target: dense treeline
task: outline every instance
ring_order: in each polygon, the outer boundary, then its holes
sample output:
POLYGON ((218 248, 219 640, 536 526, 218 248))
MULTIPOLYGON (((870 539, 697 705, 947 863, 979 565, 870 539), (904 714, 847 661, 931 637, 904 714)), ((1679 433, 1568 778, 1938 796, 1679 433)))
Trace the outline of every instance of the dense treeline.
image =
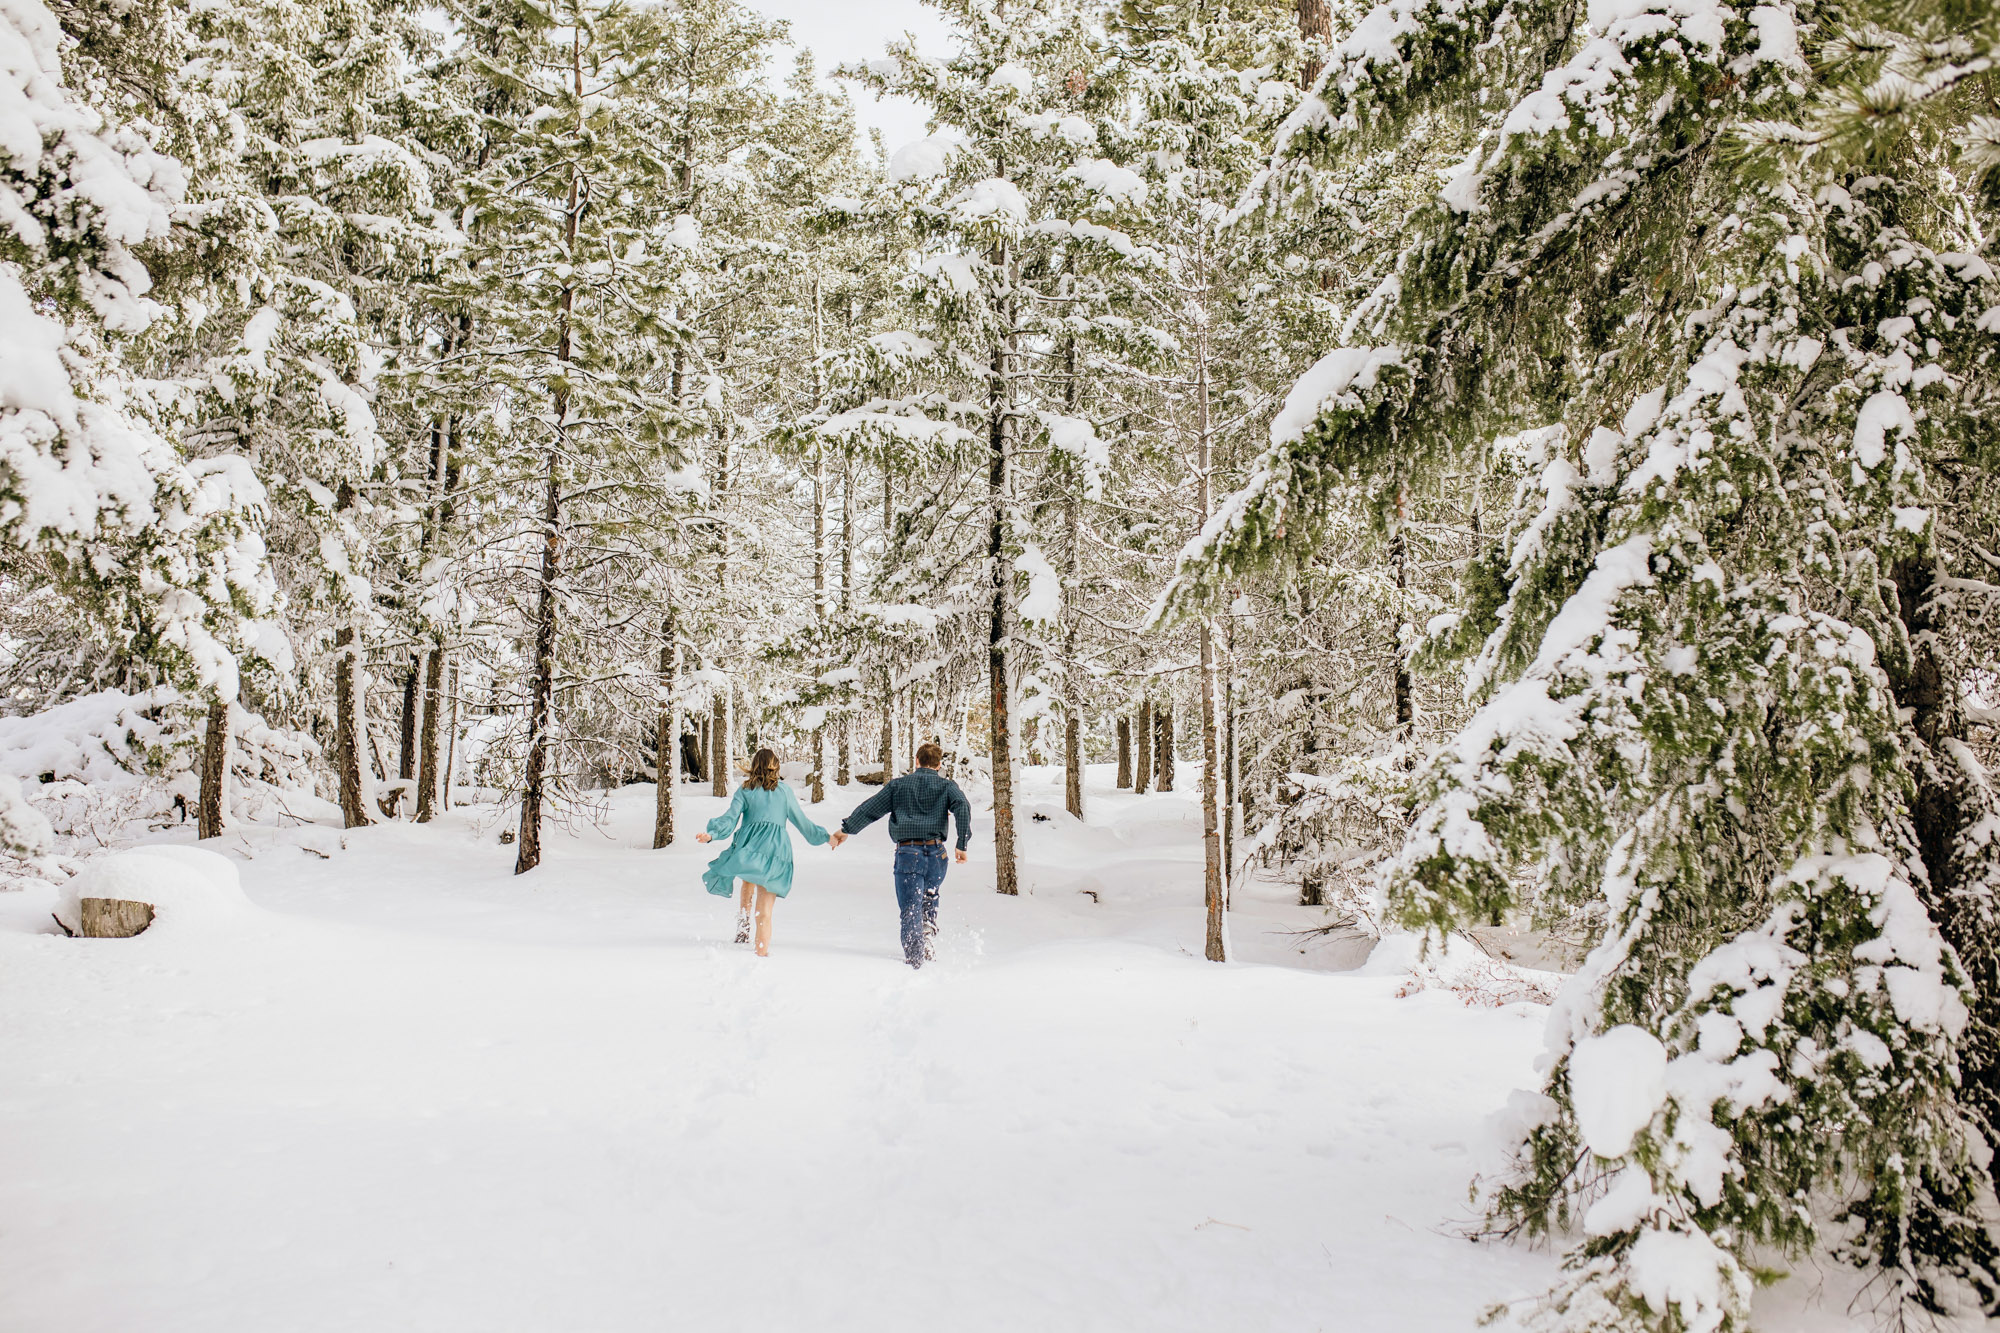
MULTIPOLYGON (((1487 1195, 1495 1230, 1570 1237, 1570 1279, 1504 1317, 1561 1330, 1747 1328, 1753 1274, 1826 1247, 1871 1270, 1886 1319, 2000 1309, 1991 1149, 2000 1113, 2000 807, 1994 797, 2000 286, 1991 267, 2000 190, 1999 19, 1974 0, 1254 3, 1249 0, 938 0, 957 37, 945 58, 899 46, 845 76, 930 109, 927 138, 868 147, 807 56, 777 78, 784 29, 731 0, 0 3, 0 618, 9 708, 98 719, 112 756, 216 834, 275 800, 321 799, 343 824, 432 819, 455 798, 518 803, 517 869, 537 866, 546 822, 588 812, 605 788, 676 771, 721 793, 753 744, 805 759, 810 790, 899 769, 931 737, 991 807, 998 888, 1015 893, 1018 767, 1063 764, 1068 815, 1087 820, 1082 766, 1109 762, 1139 792, 1195 778, 1205 812, 1207 957, 1226 959, 1229 893, 1249 873, 1277 874, 1352 929, 1534 926, 1576 949, 1541 1093, 1520 1102, 1518 1168, 1487 1195)), ((6 790, 0 822, 17 853, 47 851, 51 809, 6 790)), ((658 782, 657 846, 676 837, 675 782, 658 782)))

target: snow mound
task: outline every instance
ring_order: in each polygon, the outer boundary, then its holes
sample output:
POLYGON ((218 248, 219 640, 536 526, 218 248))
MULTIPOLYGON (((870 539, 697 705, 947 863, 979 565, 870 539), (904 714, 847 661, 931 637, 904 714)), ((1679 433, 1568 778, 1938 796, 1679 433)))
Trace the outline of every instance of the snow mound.
POLYGON ((145 934, 197 932, 230 924, 251 910, 234 863, 222 855, 199 848, 174 845, 155 845, 94 858, 62 888, 55 909, 56 918, 72 933, 81 933, 81 901, 91 897, 144 902, 153 906, 156 918, 145 934))
POLYGON ((1578 1041, 1570 1056, 1569 1073, 1573 1106, 1581 1135, 1593 1153, 1605 1159, 1620 1159, 1630 1151, 1634 1138, 1651 1123, 1667 1094, 1667 1052, 1659 1040, 1646 1030, 1627 1024, 1613 1027, 1601 1034, 1578 1041))

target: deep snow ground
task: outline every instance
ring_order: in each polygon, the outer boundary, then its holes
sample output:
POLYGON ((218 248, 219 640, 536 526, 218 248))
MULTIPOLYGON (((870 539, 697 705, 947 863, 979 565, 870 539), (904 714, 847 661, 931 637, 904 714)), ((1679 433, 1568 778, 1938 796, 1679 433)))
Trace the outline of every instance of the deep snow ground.
MULTIPOLYGON (((224 838, 260 911, 242 928, 210 937, 75 942, 53 934, 43 893, 0 894, 0 1330, 11 1333, 305 1333, 309 1330, 801 1330, 1395 1330, 1468 1330, 1486 1303, 1543 1289, 1555 1273, 1548 1253, 1463 1240, 1468 1178, 1496 1161, 1484 1119, 1533 1076, 1545 1009, 1474 1010, 1435 990, 1399 1000, 1394 968, 1330 971, 1354 958, 1289 935, 1315 916, 1259 885, 1232 919, 1238 965, 1203 963, 1195 796, 1117 796, 1097 769, 1090 828, 1062 815, 1052 773, 1030 772, 1023 898, 995 896, 985 835, 946 882, 941 960, 918 975, 901 966, 882 826, 833 853, 806 848, 768 961, 730 943, 733 907, 701 892, 694 830, 722 804, 687 789, 679 846, 650 851, 651 787, 618 792, 607 825, 553 838, 544 868, 516 879, 494 809, 464 810, 429 828, 242 830, 224 838)), ((1843 1302, 1794 1282, 1772 1303, 1771 1329, 1839 1328, 1843 1302)), ((855 787, 812 811, 829 825, 867 793, 855 787)))

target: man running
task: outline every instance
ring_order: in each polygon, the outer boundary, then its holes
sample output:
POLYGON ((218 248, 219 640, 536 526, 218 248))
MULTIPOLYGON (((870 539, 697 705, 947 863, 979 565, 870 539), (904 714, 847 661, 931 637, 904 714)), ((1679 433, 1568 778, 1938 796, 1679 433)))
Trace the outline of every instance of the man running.
POLYGON ((932 940, 936 932, 939 891, 947 870, 944 843, 948 812, 956 821, 956 861, 967 863, 971 824, 970 804, 960 788, 939 771, 944 752, 936 743, 925 743, 917 750, 917 769, 884 785, 883 789, 857 807, 831 837, 834 849, 886 813, 889 817, 889 835, 895 843, 894 879, 901 920, 901 936, 907 963, 914 969, 935 955, 932 940))

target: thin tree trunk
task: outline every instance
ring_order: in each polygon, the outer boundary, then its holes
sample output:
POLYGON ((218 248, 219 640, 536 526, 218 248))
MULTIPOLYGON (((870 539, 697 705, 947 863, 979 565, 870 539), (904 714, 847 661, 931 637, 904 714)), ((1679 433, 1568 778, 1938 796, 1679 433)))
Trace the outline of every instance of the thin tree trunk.
POLYGON ((1159 792, 1172 792, 1175 768, 1174 715, 1170 704, 1162 703, 1154 709, 1155 729, 1154 752, 1156 788, 1159 792))
MULTIPOLYGON (((541 826, 553 706, 557 610, 556 585, 561 569, 561 538, 560 449, 552 445, 548 453, 542 516, 543 544, 537 602, 527 748, 515 873, 522 874, 537 867, 541 859, 541 826)), ((559 389, 555 407, 559 439, 567 407, 567 392, 559 389)))
POLYGON ((438 811, 440 756, 438 743, 443 696, 445 649, 435 645, 427 652, 425 661, 415 818, 418 823, 429 823, 438 811))
POLYGON ((1154 766, 1152 756, 1155 729, 1152 704, 1150 698, 1142 700, 1136 722, 1136 760, 1134 776, 1134 790, 1136 794, 1145 794, 1152 785, 1154 766))
MULTIPOLYGON (((722 798, 729 795, 730 768, 733 751, 731 722, 733 685, 726 677, 716 685, 717 690, 712 709, 709 763, 712 795, 722 798)), ((730 538, 726 510, 732 463, 731 439, 726 424, 720 427, 719 483, 715 490, 715 502, 723 520, 718 523, 717 584, 725 617, 730 606, 730 538)))
POLYGON ((894 720, 895 696, 892 684, 892 675, 885 667, 883 684, 884 688, 881 724, 880 749, 880 762, 884 783, 894 776, 895 730, 894 720))
MULTIPOLYGON (((548 449, 542 514, 543 544, 537 600, 536 626, 527 747, 515 873, 525 873, 539 866, 542 854, 541 831, 547 764, 552 732, 557 618, 557 582, 561 572, 561 457, 567 442, 569 391, 566 377, 559 377, 553 395, 554 436, 548 449)), ((564 230, 565 256, 574 265, 581 208, 581 174, 573 160, 569 172, 564 230)), ((572 353, 573 279, 566 278, 560 287, 556 355, 559 364, 569 363, 572 353)), ((572 35, 572 73, 576 95, 581 100, 583 89, 581 53, 582 31, 579 27, 572 35)))
POLYGON ((1202 817, 1204 860, 1204 900, 1206 912, 1205 957, 1210 961, 1228 961, 1225 925, 1225 855, 1221 833, 1222 751, 1215 698, 1216 668, 1212 625, 1205 615, 1200 624, 1202 761, 1202 817))
MULTIPOLYGON (((840 607, 843 623, 851 623, 853 579, 853 458, 851 445, 843 444, 841 476, 841 548, 840 607)), ((844 706, 837 723, 837 784, 844 788, 852 781, 854 715, 850 706, 844 706)), ((852 687, 845 684, 840 688, 845 695, 852 687)))
POLYGON ((1116 719, 1117 771, 1117 789, 1129 789, 1132 785, 1131 723, 1128 718, 1121 716, 1116 719))
POLYGON ((451 705, 445 744, 445 762, 440 797, 440 808, 448 810, 451 806, 451 795, 454 779, 458 736, 459 698, 462 675, 460 667, 455 663, 451 666, 450 679, 450 691, 451 705))
POLYGON ((1223 832, 1225 879, 1225 910, 1232 908, 1236 863, 1236 840, 1242 817, 1240 804, 1241 784, 1238 744, 1235 649, 1236 618, 1233 603, 1225 638, 1224 669, 1224 785, 1225 803, 1223 832))
POLYGON ((672 845, 675 835, 675 808, 680 766, 680 717, 676 692, 679 672, 679 640, 676 608, 668 601, 662 615, 662 644, 660 652, 661 701, 656 720, 655 740, 656 758, 656 804, 653 846, 657 849, 672 845))
POLYGON ((214 838, 222 833, 227 823, 227 797, 230 738, 230 705, 215 699, 208 706, 202 754, 197 815, 197 832, 200 839, 214 838))
MULTIPOLYGON (((1410 636, 1404 617, 1407 599, 1400 596, 1397 614, 1393 619, 1394 711, 1397 742, 1407 747, 1414 737, 1414 709, 1413 684, 1406 645, 1410 636)), ((1408 514, 1408 495, 1406 485, 1399 483, 1396 499, 1396 527, 1391 542, 1391 556, 1396 586, 1400 594, 1406 592, 1409 586, 1408 555, 1406 529, 1408 514)), ((1413 761, 1414 756, 1406 752, 1402 763, 1408 768, 1413 761)))
POLYGON ((997 249, 998 268, 1008 276, 1007 296, 1000 302, 1001 335, 993 350, 991 419, 989 425, 989 550, 991 594, 988 652, 996 890, 1005 896, 1019 892, 1016 858, 1011 700, 1011 648, 1015 611, 1014 572, 1009 518, 1013 425, 1014 325, 1013 293, 1018 275, 1018 259, 1004 240, 997 249))
POLYGON ((731 760, 730 713, 731 698, 726 681, 714 698, 711 721, 712 733, 709 759, 711 775, 711 794, 721 797, 729 795, 729 769, 731 760))
POLYGON ((421 700, 420 695, 422 667, 420 657, 413 657, 405 673, 402 691, 401 712, 399 719, 397 778, 407 783, 416 777, 417 756, 416 752, 420 718, 421 700))
POLYGON ((374 822, 368 811, 361 756, 360 707, 356 657, 357 653, 356 632, 351 624, 342 626, 336 633, 335 689, 336 735, 334 755, 344 826, 350 828, 365 826, 374 822))
MULTIPOLYGON (((826 675, 824 649, 830 629, 829 574, 827 544, 828 509, 827 498, 828 481, 823 440, 815 434, 811 447, 812 481, 814 609, 822 655, 816 657, 817 675, 826 675)), ((820 280, 816 274, 812 282, 812 344, 813 406, 816 412, 824 402, 825 385, 823 358, 823 311, 820 280)), ((825 801, 826 734, 823 713, 821 724, 812 729, 811 742, 812 752, 809 778, 810 800, 816 804, 825 801)))
MULTIPOLYGON (((1216 715, 1216 661, 1211 618, 1204 613, 1199 626, 1200 679, 1203 777, 1201 787, 1204 864, 1204 898, 1206 913, 1205 956, 1209 961, 1227 962, 1227 940, 1225 924, 1225 863, 1221 829, 1221 748, 1216 715)), ((1198 509, 1205 526, 1213 508, 1212 449, 1206 324, 1198 342, 1197 449, 1198 509)), ((1170 790, 1173 772, 1171 713, 1166 736, 1163 790, 1170 790)))
MULTIPOLYGON (((1085 819, 1083 732, 1084 703, 1077 649, 1080 629, 1081 509, 1082 475, 1064 484, 1063 498, 1065 535, 1063 677, 1065 722, 1064 735, 1065 805, 1068 812, 1080 821, 1085 819)), ((1067 346, 1065 411, 1073 415, 1077 412, 1080 391, 1076 341, 1072 337, 1067 346)))

